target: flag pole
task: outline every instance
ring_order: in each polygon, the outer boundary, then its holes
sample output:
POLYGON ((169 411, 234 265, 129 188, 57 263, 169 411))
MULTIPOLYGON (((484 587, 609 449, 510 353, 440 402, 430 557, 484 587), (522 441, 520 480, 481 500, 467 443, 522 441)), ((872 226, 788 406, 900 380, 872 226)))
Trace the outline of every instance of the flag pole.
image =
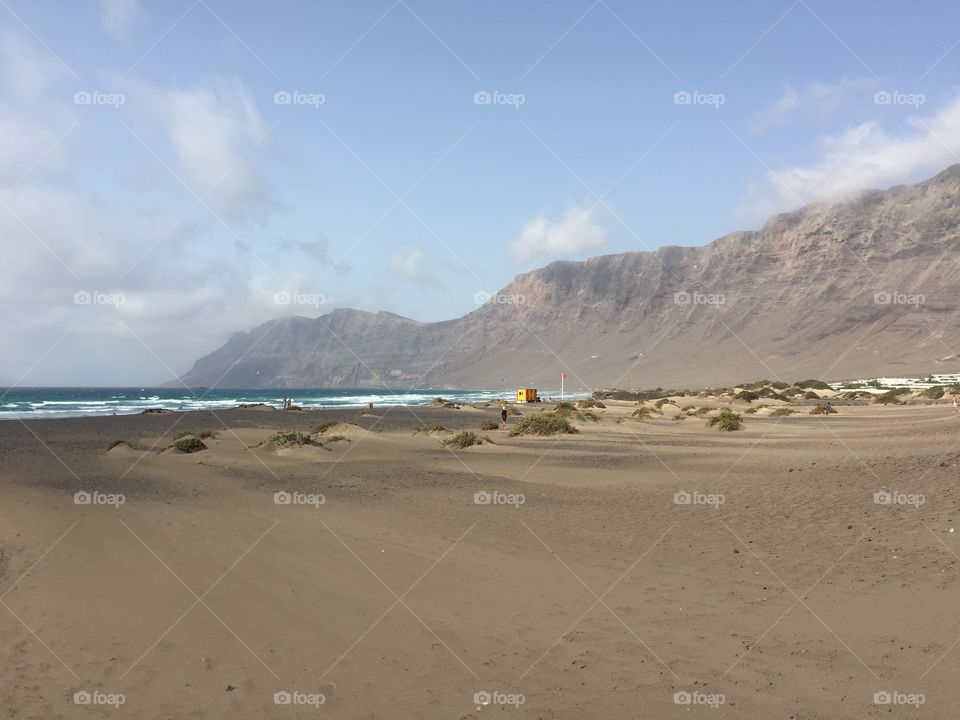
POLYGON ((566 376, 566 372, 562 372, 561 375, 561 400, 563 403, 564 399, 564 381, 566 376))

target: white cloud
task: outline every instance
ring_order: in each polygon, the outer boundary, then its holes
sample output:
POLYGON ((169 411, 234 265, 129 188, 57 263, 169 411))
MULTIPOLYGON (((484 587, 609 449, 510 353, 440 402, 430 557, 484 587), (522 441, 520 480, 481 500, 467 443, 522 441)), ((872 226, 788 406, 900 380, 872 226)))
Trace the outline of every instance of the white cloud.
POLYGON ((270 189, 251 158, 266 141, 265 128, 254 103, 245 89, 239 84, 222 82, 214 86, 179 89, 141 87, 139 91, 145 104, 155 106, 163 121, 177 159, 182 179, 196 195, 204 196, 204 202, 216 212, 228 215, 270 203, 270 189))
POLYGON ((511 247, 513 253, 522 263, 535 259, 539 262, 545 259, 569 258, 585 253, 596 252, 607 244, 607 231, 600 225, 594 208, 571 207, 559 222, 553 222, 542 215, 526 223, 519 237, 514 240, 511 247))
POLYGON ((872 101, 872 93, 877 84, 873 79, 856 78, 835 83, 811 82, 799 89, 788 83, 782 96, 758 115, 751 128, 757 133, 773 127, 785 127, 804 120, 823 120, 832 116, 845 106, 872 101))
POLYGON ((101 21, 106 31, 112 35, 119 38, 125 37, 143 11, 138 0, 100 0, 101 14, 101 21))
POLYGON ((771 213, 821 200, 839 200, 862 190, 915 181, 960 161, 960 96, 938 111, 925 117, 912 117, 907 124, 907 129, 899 133, 887 131, 876 121, 866 122, 850 127, 838 135, 822 139, 819 157, 808 164, 789 167, 769 172, 763 185, 752 190, 749 206, 759 219, 771 213))
POLYGON ((407 244, 398 248, 392 255, 387 268, 391 274, 413 282, 434 284, 438 281, 435 274, 423 265, 425 250, 417 244, 407 244))

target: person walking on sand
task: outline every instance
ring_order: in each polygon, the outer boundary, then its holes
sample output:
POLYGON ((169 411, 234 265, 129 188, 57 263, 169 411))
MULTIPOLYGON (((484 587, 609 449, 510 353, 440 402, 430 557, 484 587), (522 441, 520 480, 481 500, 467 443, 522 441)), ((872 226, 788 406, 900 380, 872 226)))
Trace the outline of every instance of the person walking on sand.
POLYGON ((953 398, 953 405, 955 413, 960 413, 960 396, 954 394, 953 398))
POLYGON ((501 406, 501 427, 505 428, 507 424, 508 411, 505 404, 501 406))

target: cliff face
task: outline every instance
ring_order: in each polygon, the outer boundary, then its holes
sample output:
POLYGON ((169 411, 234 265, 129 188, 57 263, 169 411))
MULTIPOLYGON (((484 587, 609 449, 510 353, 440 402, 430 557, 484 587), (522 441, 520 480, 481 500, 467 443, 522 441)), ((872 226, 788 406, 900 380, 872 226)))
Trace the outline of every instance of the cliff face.
POLYGON ((702 248, 663 247, 654 252, 635 252, 591 258, 583 262, 557 262, 514 279, 498 296, 513 302, 490 302, 458 320, 423 324, 391 313, 338 310, 315 319, 293 317, 272 322, 233 336, 222 348, 199 360, 181 380, 192 386, 245 387, 511 387, 526 384, 556 387, 561 370, 568 371, 570 387, 727 384, 762 377, 789 379, 812 376, 836 378, 960 369, 960 166, 953 166, 934 178, 916 185, 867 192, 844 203, 814 205, 772 218, 760 231, 729 234, 702 248))

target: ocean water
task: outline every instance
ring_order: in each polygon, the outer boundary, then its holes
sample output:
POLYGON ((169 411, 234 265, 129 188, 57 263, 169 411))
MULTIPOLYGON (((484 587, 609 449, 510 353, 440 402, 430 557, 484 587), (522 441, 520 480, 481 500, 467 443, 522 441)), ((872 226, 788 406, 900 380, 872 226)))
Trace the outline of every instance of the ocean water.
MULTIPOLYGON (((364 407, 371 402, 375 405, 421 405, 439 396, 462 403, 514 398, 514 391, 482 390, 388 389, 284 389, 274 390, 254 389, 248 390, 161 388, 86 388, 16 387, 0 389, 0 419, 72 417, 137 414, 148 408, 164 408, 172 410, 217 410, 233 408, 242 403, 266 403, 281 408, 283 397, 291 397, 295 405, 310 408, 341 408, 364 407)), ((541 391, 542 396, 559 399, 559 391, 541 391)), ((570 399, 584 397, 589 393, 567 394, 570 399)))

